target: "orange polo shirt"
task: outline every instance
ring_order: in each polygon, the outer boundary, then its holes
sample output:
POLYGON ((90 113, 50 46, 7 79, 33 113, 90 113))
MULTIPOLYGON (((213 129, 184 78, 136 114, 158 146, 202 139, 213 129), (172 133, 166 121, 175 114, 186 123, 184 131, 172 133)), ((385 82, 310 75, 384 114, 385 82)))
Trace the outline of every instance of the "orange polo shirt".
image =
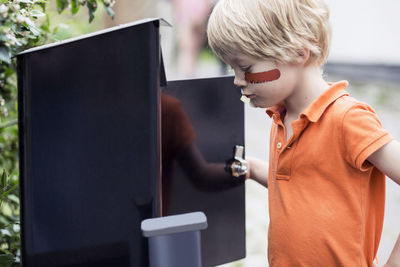
POLYGON ((281 104, 267 109, 267 113, 274 119, 271 130, 269 176, 268 181, 270 222, 268 234, 269 245, 268 250, 268 258, 271 267, 300 266, 326 266, 371 266, 376 255, 381 235, 384 215, 385 195, 385 175, 365 160, 374 152, 393 139, 383 128, 376 114, 369 106, 350 97, 345 90, 348 84, 345 80, 334 84, 308 107, 292 125, 293 136, 286 143, 286 131, 282 121, 285 111, 281 104))

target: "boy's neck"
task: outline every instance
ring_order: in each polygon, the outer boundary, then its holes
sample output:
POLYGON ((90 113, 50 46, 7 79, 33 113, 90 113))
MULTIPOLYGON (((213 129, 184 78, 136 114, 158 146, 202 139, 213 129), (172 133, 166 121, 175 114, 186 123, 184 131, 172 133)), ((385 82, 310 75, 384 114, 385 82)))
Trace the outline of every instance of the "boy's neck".
POLYGON ((320 67, 312 65, 313 66, 306 66, 299 74, 297 81, 297 85, 295 90, 289 97, 284 100, 284 102, 286 109, 286 118, 297 119, 304 110, 316 99, 329 88, 328 83, 323 79, 322 75, 322 71, 320 67))

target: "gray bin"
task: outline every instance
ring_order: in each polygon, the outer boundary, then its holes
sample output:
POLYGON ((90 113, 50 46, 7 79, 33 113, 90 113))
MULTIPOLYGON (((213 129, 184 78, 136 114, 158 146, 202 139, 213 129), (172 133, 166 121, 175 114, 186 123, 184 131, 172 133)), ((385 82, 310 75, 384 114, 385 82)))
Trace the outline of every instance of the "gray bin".
POLYGON ((142 221, 141 228, 144 236, 148 237, 149 245, 149 253, 150 267, 202 267, 201 254, 201 237, 200 230, 207 229, 207 218, 203 212, 194 212, 185 214, 149 219, 142 221))

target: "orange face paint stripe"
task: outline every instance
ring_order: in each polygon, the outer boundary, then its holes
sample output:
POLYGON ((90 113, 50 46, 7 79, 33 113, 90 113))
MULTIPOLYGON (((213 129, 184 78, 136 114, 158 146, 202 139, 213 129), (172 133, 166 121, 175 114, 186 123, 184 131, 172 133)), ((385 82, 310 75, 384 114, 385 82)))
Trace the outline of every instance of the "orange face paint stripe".
POLYGON ((261 83, 273 81, 279 79, 281 74, 279 70, 278 69, 274 69, 269 71, 256 73, 245 73, 245 80, 251 83, 261 83))

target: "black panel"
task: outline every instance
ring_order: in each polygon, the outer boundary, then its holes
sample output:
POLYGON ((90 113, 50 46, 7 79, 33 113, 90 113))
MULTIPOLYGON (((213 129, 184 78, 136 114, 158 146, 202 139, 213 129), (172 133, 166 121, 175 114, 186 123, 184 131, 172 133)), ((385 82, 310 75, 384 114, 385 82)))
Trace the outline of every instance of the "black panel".
POLYGON ((153 217, 158 213, 159 141, 158 117, 159 111, 159 25, 158 20, 132 26, 24 54, 18 56, 19 69, 20 141, 21 177, 22 259, 25 266, 146 266, 148 260, 146 242, 140 231, 140 224, 143 219, 153 217))
POLYGON ((163 173, 162 178, 163 190, 162 195, 163 215, 170 215, 196 211, 202 211, 206 214, 208 222, 208 229, 202 232, 202 238, 203 266, 213 266, 233 261, 245 257, 245 200, 243 180, 238 180, 225 173, 223 168, 226 160, 233 157, 233 145, 244 145, 244 106, 240 99, 240 90, 233 85, 233 77, 223 77, 207 79, 175 81, 169 82, 167 87, 162 89, 162 153, 163 173))

